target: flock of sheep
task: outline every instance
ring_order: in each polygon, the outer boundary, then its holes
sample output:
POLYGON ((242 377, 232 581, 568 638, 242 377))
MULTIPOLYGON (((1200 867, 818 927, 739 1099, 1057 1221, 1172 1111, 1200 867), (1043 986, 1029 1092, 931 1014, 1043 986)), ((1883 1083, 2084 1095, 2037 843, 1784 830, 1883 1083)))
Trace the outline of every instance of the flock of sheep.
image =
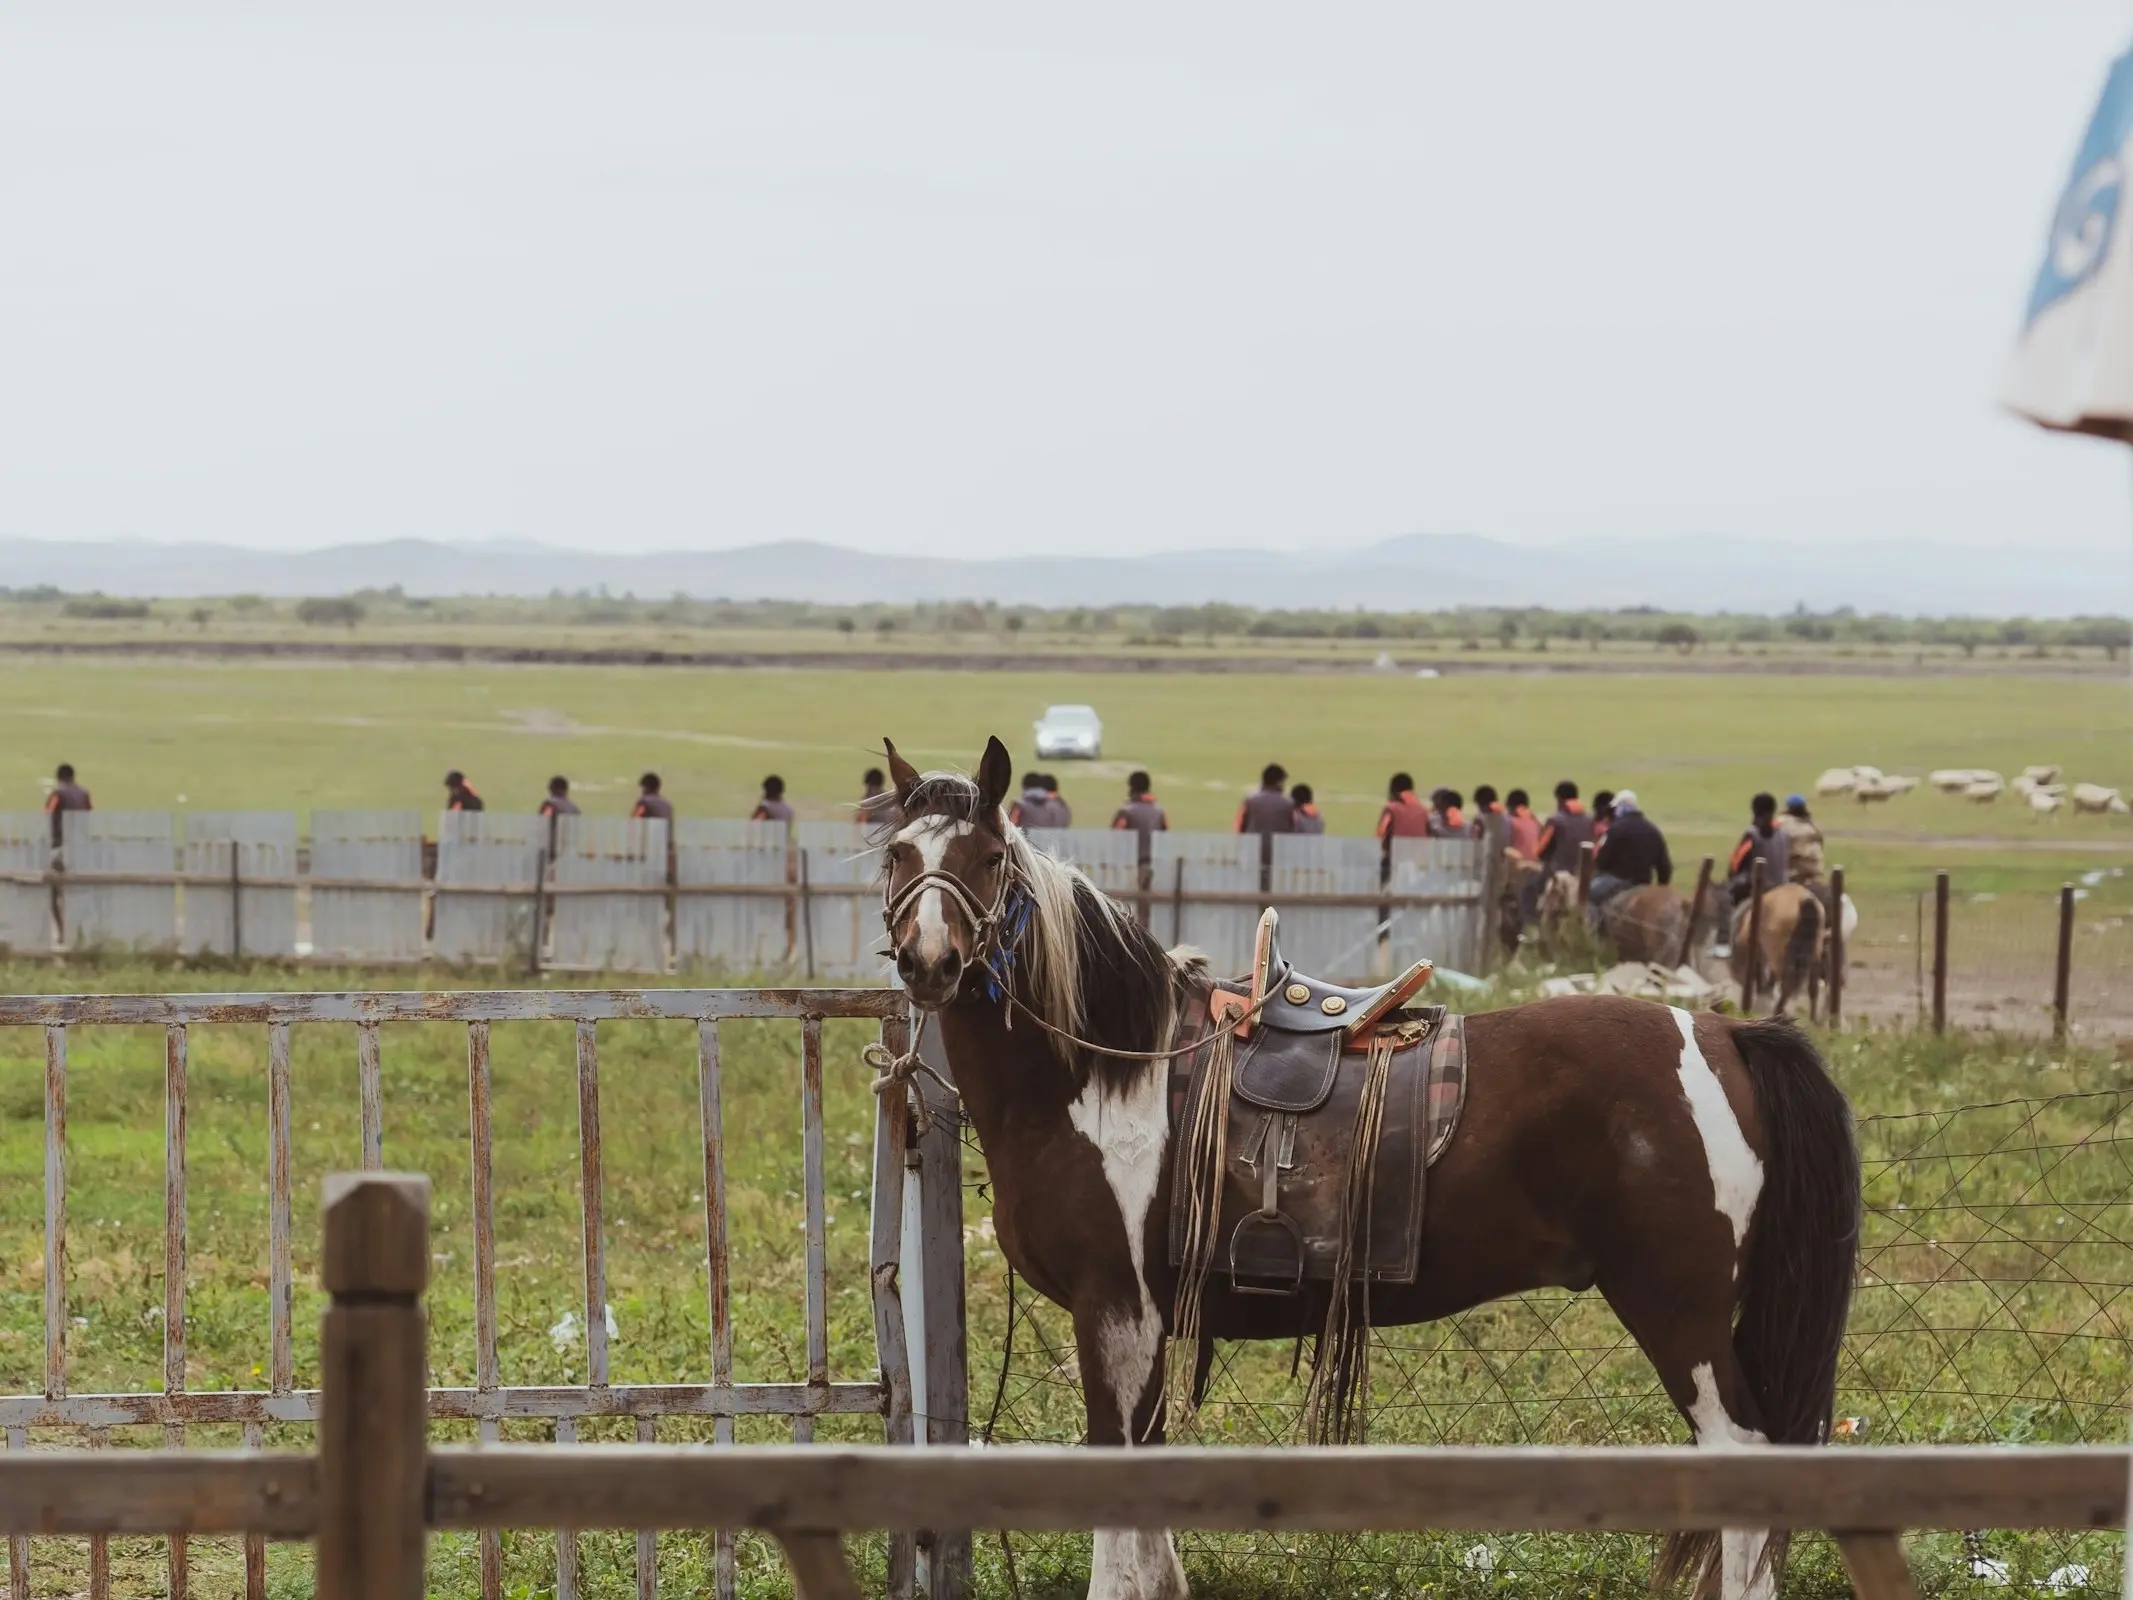
MULTIPOLYGON (((1944 769, 1933 772, 1924 780, 1943 793, 1981 804, 1995 803, 2010 789, 2025 801, 2033 814, 2041 819, 2069 808, 2076 813, 2127 815, 2133 809, 2118 789, 2091 783, 2065 784, 2058 765, 2029 766, 2010 783, 1998 773, 1987 769, 1944 769)), ((1917 789, 1920 779, 1907 776, 1888 776, 1870 765, 1828 769, 1817 782, 1817 793, 1823 796, 1849 795, 1862 803, 1883 802, 1917 789)))

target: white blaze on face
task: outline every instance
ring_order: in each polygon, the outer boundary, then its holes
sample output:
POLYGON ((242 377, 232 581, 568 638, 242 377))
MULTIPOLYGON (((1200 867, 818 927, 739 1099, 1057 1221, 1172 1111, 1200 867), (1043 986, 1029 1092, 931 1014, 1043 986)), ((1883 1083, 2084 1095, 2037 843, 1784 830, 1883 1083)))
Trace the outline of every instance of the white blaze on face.
POLYGON ((1747 1142, 1716 1071, 1707 1062, 1695 1037, 1695 1019, 1687 1010, 1670 1007, 1683 1041, 1678 1076, 1709 1167, 1716 1208, 1730 1221, 1736 1248, 1735 1276, 1739 1271, 1738 1251, 1748 1229, 1763 1181, 1763 1165, 1747 1142))
MULTIPOLYGON (((972 823, 929 815, 908 824, 895 835, 898 842, 911 844, 919 854, 923 871, 940 871, 950 843, 975 831, 972 823)), ((949 951, 945 892, 934 884, 923 888, 913 908, 916 936, 913 956, 928 964, 940 961, 949 951)))

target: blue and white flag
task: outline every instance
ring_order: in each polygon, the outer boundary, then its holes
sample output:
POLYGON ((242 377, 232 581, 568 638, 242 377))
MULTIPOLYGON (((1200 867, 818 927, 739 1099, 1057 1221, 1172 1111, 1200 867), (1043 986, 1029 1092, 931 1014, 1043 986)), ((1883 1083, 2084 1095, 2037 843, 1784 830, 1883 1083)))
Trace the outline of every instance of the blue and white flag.
POLYGON ((2006 406, 2048 428, 2085 432, 2133 443, 2133 236, 2133 207, 2126 203, 2127 177, 2133 169, 2133 52, 2115 61, 2054 215, 2044 257, 2029 298, 2023 331, 2002 383, 2000 397, 2006 406))

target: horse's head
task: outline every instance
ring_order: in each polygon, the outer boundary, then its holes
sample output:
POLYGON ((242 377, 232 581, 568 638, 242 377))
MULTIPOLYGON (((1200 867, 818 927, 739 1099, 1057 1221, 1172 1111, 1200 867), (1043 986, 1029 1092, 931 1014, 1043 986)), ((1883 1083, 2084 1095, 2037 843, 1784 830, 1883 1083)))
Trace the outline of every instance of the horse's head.
POLYGON ((884 850, 884 916, 898 976, 914 1002, 927 1010, 946 1005, 956 997, 966 975, 992 958, 1011 884, 1013 855, 1002 805, 1012 782, 1011 756, 995 736, 980 759, 975 780, 952 774, 921 774, 884 740, 890 776, 902 820, 884 850))

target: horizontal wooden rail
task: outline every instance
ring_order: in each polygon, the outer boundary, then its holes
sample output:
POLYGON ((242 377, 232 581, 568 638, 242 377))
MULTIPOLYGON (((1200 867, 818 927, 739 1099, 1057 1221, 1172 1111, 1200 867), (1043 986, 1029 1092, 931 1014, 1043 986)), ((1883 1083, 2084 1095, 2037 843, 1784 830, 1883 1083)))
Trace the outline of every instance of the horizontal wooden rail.
POLYGON ((149 1025, 276 1023, 462 1022, 852 1018, 873 1019, 903 1015, 909 1003, 900 988, 676 989, 397 991, 325 993, 219 993, 148 995, 0 995, 0 1026, 149 1025))
POLYGON ((964 1526, 1063 1532, 1097 1527, 1323 1531, 1504 1530, 1694 1531, 1730 1528, 2080 1528, 2121 1526, 2126 1508, 2129 1454, 2121 1448, 1769 1448, 1716 1453, 1684 1448, 1169 1448, 1149 1450, 1048 1447, 905 1450, 892 1447, 765 1447, 729 1452, 679 1448, 505 1446, 431 1453, 429 1513, 433 1527, 667 1528, 718 1525, 824 1532, 964 1526))
MULTIPOLYGON (((775 1532, 913 1530, 956 1524, 1046 1532, 1104 1527, 1312 1531, 1696 1531, 1729 1528, 2102 1528, 2122 1525, 2127 1501, 2128 1452, 2106 1447, 1777 1448, 1711 1453, 1684 1448, 1169 1448, 1152 1451, 1049 1447, 912 1450, 900 1447, 769 1446, 717 1451, 682 1446, 493 1446, 434 1449, 428 1459, 428 1524, 435 1529, 566 1527, 581 1529, 749 1527, 775 1532)), ((0 1453, 0 1534, 257 1532, 273 1538, 309 1538, 317 1524, 317 1459, 296 1453, 114 1450, 0 1453)))
POLYGON ((0 1532, 25 1535, 83 1533, 128 1534, 229 1534, 255 1532, 277 1538, 308 1538, 316 1531, 318 1507, 318 1461, 313 1455, 289 1452, 133 1450, 45 1452, 0 1452, 0 1532))

